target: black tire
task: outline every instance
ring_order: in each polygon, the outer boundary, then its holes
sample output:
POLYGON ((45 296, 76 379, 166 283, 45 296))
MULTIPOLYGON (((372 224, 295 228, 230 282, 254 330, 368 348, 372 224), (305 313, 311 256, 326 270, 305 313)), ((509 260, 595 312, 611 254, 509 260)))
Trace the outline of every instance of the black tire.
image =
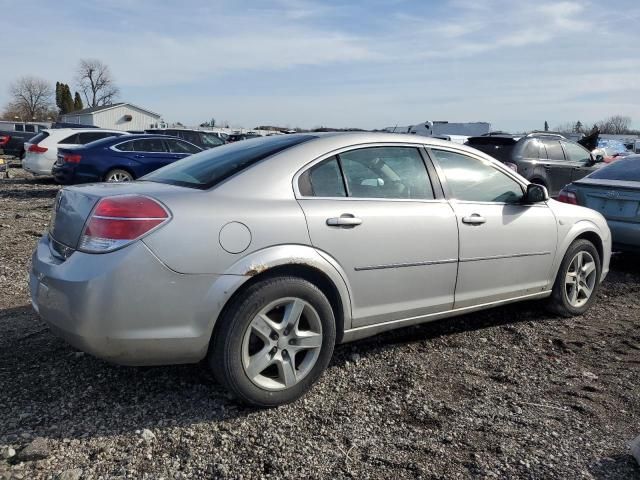
POLYGON ((125 180, 127 181, 131 181, 135 180, 135 179, 134 175, 130 172, 126 170, 122 169, 113 169, 109 171, 108 171, 104 178, 104 181, 108 182, 110 177, 117 174, 120 175, 129 177, 129 180, 125 180))
POLYGON ((218 321, 211 343, 207 360, 210 368, 217 380, 235 395, 243 403, 259 407, 272 407, 292 402, 304 395, 318 379, 329 364, 334 348, 336 333, 335 320, 331 305, 321 290, 308 281, 295 277, 275 277, 263 280, 251 286, 232 301, 218 321), (246 373, 242 363, 242 344, 245 333, 254 318, 264 307, 277 300, 286 297, 293 297, 302 299, 313 307, 317 313, 322 326, 322 342, 316 362, 307 375, 294 385, 281 390, 271 391, 260 387, 252 382, 246 373))
POLYGON ((547 308, 552 312, 564 317, 570 317, 584 314, 591 306, 596 298, 600 283, 601 273, 601 261, 597 248, 589 241, 584 239, 580 239, 573 242, 569 247, 566 252, 557 274, 554 284, 551 297, 547 300, 547 308), (590 296, 584 305, 577 307, 570 304, 566 291, 566 287, 565 280, 570 264, 576 255, 582 251, 591 255, 595 261, 596 271, 596 281, 590 296))

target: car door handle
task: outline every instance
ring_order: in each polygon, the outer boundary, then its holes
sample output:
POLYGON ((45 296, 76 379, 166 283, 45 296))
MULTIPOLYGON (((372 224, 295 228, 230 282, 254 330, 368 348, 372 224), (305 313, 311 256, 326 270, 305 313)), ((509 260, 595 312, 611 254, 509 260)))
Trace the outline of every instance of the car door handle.
POLYGON ((478 214, 472 214, 471 216, 467 216, 462 218, 462 222, 466 224, 474 225, 478 225, 486 223, 486 218, 483 217, 478 214))
POLYGON ((145 158, 145 155, 140 154, 136 154, 135 156, 134 154, 134 158, 145 158))
POLYGON ((328 226, 349 227, 354 227, 362 224, 362 219, 358 218, 351 214, 343 214, 339 217, 334 217, 326 219, 326 223, 328 226))

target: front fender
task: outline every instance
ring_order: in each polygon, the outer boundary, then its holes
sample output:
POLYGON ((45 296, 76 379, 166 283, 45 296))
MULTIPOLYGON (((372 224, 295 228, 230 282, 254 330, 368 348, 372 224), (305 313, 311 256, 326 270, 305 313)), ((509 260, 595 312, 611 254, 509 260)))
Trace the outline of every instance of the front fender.
POLYGON ((301 245, 279 245, 256 251, 240 259, 225 271, 212 286, 208 294, 208 298, 216 300, 216 312, 212 319, 211 330, 218 316, 228 301, 241 286, 255 276, 276 267, 287 265, 302 265, 318 270, 327 276, 335 286, 340 296, 343 308, 344 330, 351 328, 351 292, 347 282, 345 273, 336 261, 323 252, 321 253, 312 247, 301 245))

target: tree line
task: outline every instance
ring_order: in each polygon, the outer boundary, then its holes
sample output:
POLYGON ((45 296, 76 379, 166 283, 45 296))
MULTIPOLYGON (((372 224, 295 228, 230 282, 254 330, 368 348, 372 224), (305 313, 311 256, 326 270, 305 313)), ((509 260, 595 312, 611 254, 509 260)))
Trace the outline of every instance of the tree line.
POLYGON ((596 130, 602 134, 640 134, 640 131, 631 129, 632 120, 631 117, 622 115, 613 115, 594 123, 592 127, 585 126, 581 121, 570 122, 566 122, 556 126, 555 131, 563 133, 577 133, 588 134, 596 130))
POLYGON ((108 66, 99 60, 93 59, 81 59, 74 77, 75 94, 72 95, 70 86, 62 82, 56 82, 55 88, 46 80, 33 76, 28 75, 19 78, 10 84, 9 91, 10 100, 4 107, 2 115, 4 119, 26 121, 47 121, 56 120, 61 115, 80 110, 86 107, 94 107, 112 104, 119 94, 119 90, 108 66))

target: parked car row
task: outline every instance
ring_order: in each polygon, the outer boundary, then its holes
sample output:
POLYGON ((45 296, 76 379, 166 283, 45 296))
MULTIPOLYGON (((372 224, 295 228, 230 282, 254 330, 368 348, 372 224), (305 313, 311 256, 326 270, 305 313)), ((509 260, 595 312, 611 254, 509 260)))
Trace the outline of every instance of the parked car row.
POLYGON ((135 180, 159 168, 203 150, 198 146, 181 139, 164 135, 141 134, 143 135, 127 135, 107 138, 89 143, 83 146, 74 148, 59 148, 56 161, 52 167, 51 171, 57 183, 66 184, 97 182, 105 181, 110 182, 121 182, 135 180))
POLYGON ((222 146, 226 142, 213 133, 186 129, 154 129, 138 135, 123 131, 93 128, 59 128, 43 130, 24 143, 25 154, 22 165, 25 170, 35 175, 53 175, 56 182, 65 184, 100 181, 128 181, 136 179, 162 166, 203 150, 222 146))
MULTIPOLYGON (((584 314, 596 300, 598 287, 609 271, 612 235, 599 211, 550 200, 546 190, 474 148, 426 137, 385 133, 309 133, 251 139, 202 152, 148 174, 141 182, 65 187, 57 195, 49 234, 41 238, 33 255, 30 278, 32 304, 53 331, 79 349, 120 364, 151 365, 206 361, 219 381, 242 401, 257 406, 274 406, 293 401, 309 390, 329 363, 336 343, 348 342, 388 330, 523 300, 541 299, 555 312, 565 316, 584 314)), ((81 154, 78 164, 106 149, 134 162, 138 143, 148 141, 171 150, 169 136, 128 136, 97 141, 81 149, 59 149, 65 163, 76 163, 70 156, 81 154)))
POLYGON ((22 159, 25 153, 25 143, 35 136, 36 132, 20 131, 8 131, 2 130, 0 133, 0 149, 2 153, 22 159))

